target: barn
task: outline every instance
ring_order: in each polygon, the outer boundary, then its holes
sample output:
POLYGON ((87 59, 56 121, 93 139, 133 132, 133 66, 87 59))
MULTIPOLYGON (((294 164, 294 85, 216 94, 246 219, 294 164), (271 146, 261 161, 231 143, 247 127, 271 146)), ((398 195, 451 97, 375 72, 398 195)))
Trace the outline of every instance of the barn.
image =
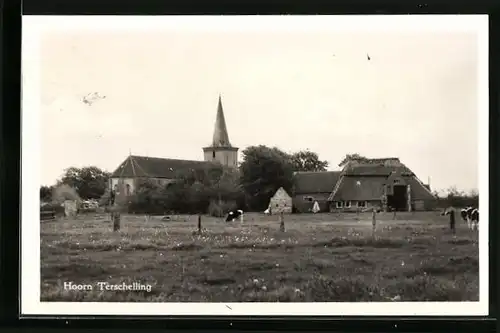
POLYGON ((329 206, 328 197, 329 197, 339 178, 341 171, 325 171, 323 172, 295 172, 293 178, 293 206, 295 211, 301 213, 311 212, 315 201, 317 201, 321 211, 329 211, 329 206))
POLYGON ((339 178, 328 198, 330 212, 343 212, 363 210, 373 208, 380 208, 385 211, 391 210, 402 211, 420 211, 429 210, 435 207, 436 199, 431 192, 428 184, 424 184, 407 166, 400 162, 399 158, 381 158, 365 160, 353 160, 347 163, 340 173, 339 178))
POLYGON ((272 197, 271 197, 268 208, 271 214, 283 213, 287 214, 292 213, 292 198, 283 187, 280 187, 272 197))

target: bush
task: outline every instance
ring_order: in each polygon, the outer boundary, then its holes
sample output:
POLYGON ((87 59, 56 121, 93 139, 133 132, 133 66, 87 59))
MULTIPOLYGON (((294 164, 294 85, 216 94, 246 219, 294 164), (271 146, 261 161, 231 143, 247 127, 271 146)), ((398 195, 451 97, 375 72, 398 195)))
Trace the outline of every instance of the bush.
POLYGON ((54 211, 55 215, 57 216, 64 215, 65 211, 64 207, 60 204, 56 202, 53 202, 49 203, 40 207, 40 212, 54 211))
POLYGON ((211 216, 216 217, 222 217, 224 216, 230 211, 237 208, 237 205, 235 201, 223 202, 222 202, 220 206, 216 200, 212 200, 209 205, 207 213, 211 216))

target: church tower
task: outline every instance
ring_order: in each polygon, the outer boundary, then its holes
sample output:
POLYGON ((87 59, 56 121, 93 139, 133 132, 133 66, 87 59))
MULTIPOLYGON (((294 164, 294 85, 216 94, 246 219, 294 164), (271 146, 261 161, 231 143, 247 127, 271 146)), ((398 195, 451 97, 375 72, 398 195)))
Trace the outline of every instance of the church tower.
POLYGON ((219 96, 216 119, 212 142, 210 146, 203 148, 205 161, 213 161, 218 162, 226 166, 237 167, 238 163, 237 159, 238 149, 230 144, 228 133, 224 116, 220 94, 219 96))

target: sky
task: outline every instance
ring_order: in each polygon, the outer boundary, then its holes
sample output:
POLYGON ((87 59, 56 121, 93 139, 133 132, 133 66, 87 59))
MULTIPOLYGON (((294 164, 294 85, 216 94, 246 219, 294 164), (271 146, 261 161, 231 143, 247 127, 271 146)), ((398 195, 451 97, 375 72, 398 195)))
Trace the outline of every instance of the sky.
POLYGON ((467 191, 478 188, 478 142, 477 35, 471 32, 355 31, 241 31, 163 29, 159 31, 57 31, 44 34, 40 46, 41 102, 41 183, 52 185, 67 167, 94 165, 111 172, 130 154, 157 157, 202 160, 202 148, 211 143, 219 93, 221 95, 230 141, 242 151, 245 147, 262 144, 277 147, 288 152, 308 149, 315 152, 335 170, 346 153, 357 153, 369 157, 398 157, 426 183, 429 176, 432 188, 438 190, 453 186, 467 191), (93 91, 107 97, 90 105, 83 103, 82 98, 93 91))

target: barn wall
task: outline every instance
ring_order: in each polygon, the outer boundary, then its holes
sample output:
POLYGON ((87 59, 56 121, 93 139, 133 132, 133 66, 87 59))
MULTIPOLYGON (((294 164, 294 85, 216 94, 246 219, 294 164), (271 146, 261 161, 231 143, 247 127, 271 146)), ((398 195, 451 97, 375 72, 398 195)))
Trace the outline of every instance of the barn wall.
POLYGON ((275 194, 270 200, 269 206, 272 214, 279 213, 283 212, 284 213, 288 213, 286 214, 292 213, 292 209, 293 201, 292 199, 286 192, 278 190, 275 194))
POLYGON ((433 200, 417 200, 413 202, 413 207, 415 211, 430 211, 436 209, 437 205, 437 201, 433 200))
POLYGON ((425 207, 425 202, 422 200, 417 200, 413 202, 413 209, 416 211, 422 211, 426 210, 425 207))
POLYGON ((315 200, 318 202, 320 208, 320 212, 327 212, 329 209, 329 205, 327 200, 331 192, 326 192, 324 193, 320 193, 298 194, 293 197, 293 206, 298 213, 306 213, 311 212, 315 200), (311 197, 312 201, 305 200, 305 197, 311 197))

